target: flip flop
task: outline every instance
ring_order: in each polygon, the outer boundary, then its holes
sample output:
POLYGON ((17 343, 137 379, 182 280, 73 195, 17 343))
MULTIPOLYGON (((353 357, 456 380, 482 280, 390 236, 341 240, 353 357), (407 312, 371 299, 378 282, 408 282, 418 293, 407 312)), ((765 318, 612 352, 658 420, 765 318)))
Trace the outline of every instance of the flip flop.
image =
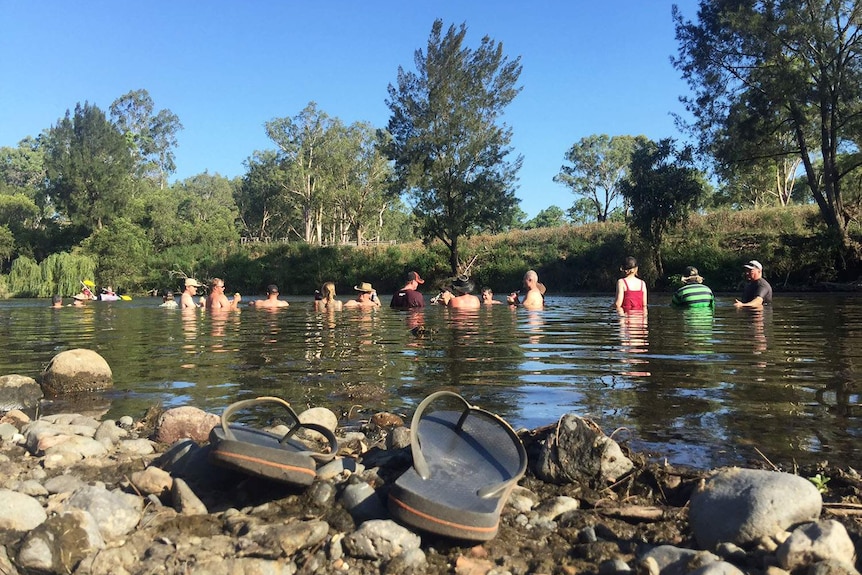
POLYGON ((332 460, 337 452, 337 440, 330 430, 319 425, 300 422, 298 416, 287 401, 276 397, 258 397, 260 398, 239 401, 227 407, 221 417, 221 426, 214 427, 210 433, 211 450, 210 457, 214 463, 258 476, 289 484, 304 486, 310 485, 316 477, 317 463, 332 460), (229 425, 229 420, 233 414, 242 409, 264 403, 276 403, 284 406, 292 421, 289 430, 283 437, 274 434, 240 425, 229 425), (302 427, 319 432, 329 441, 330 453, 326 454, 311 451, 307 445, 291 437, 302 427))
POLYGON ((512 489, 526 471, 527 456, 523 443, 511 427, 500 417, 470 404, 459 395, 448 391, 440 391, 430 395, 419 404, 411 422, 413 466, 397 479, 389 493, 389 510, 394 519, 429 532, 463 540, 486 541, 497 535, 501 510, 512 489), (462 411, 437 410, 425 415, 427 405, 443 397, 456 398, 465 405, 462 411))

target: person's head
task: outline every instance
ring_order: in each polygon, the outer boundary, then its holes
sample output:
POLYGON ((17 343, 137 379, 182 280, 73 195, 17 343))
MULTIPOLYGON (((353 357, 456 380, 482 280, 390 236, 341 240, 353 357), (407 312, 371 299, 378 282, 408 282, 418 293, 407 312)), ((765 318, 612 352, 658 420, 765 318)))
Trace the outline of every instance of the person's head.
POLYGON ((451 283, 450 290, 455 297, 472 293, 475 284, 466 276, 459 276, 451 283))
POLYGON ((751 260, 743 265, 747 276, 750 280, 755 281, 759 280, 762 276, 763 272, 763 266, 759 261, 755 260, 751 260))
POLYGON ((198 287, 201 287, 201 284, 196 279, 192 278, 187 278, 185 281, 185 291, 186 291, 193 295, 196 293, 198 287))
POLYGON ((636 273, 638 269, 638 265, 637 260, 633 257, 629 255, 623 262, 619 270, 627 275, 632 275, 636 273))
POLYGON ((413 289, 418 289, 418 286, 425 283, 425 280, 421 278, 417 271, 410 271, 407 275, 407 285, 413 284, 413 289))
POLYGON ((703 278, 699 274, 698 269, 692 266, 688 266, 685 270, 681 280, 685 283, 703 283, 703 278))
POLYGON ((373 287, 370 283, 366 282, 362 282, 354 287, 354 290, 358 292, 358 299, 362 300, 369 299, 374 291, 373 287))
POLYGON ((77 306, 81 306, 85 304, 84 303, 88 298, 86 295, 82 294, 77 294, 73 296, 73 305, 77 306))
POLYGON ((323 299, 330 301, 334 299, 336 294, 336 287, 334 282, 325 282, 322 286, 320 291, 323 299))
POLYGON ((275 295, 276 297, 279 293, 279 290, 276 284, 271 284, 267 286, 266 294, 269 296, 275 295))
POLYGON ((174 295, 172 291, 168 290, 163 297, 164 302, 165 301, 170 301, 174 300, 174 295))
POLYGON ((489 288, 484 288, 482 291, 481 295, 482 297, 482 301, 485 302, 493 300, 493 291, 489 288))
POLYGON ((221 278, 213 278, 211 282, 211 289, 214 294, 224 294, 225 288, 225 281, 221 278))
POLYGON ((529 290, 537 287, 538 281, 538 274, 533 270, 528 270, 525 274, 523 279, 525 287, 529 290))
POLYGON ((62 307, 62 296, 58 295, 53 295, 52 298, 52 306, 55 307, 62 307))

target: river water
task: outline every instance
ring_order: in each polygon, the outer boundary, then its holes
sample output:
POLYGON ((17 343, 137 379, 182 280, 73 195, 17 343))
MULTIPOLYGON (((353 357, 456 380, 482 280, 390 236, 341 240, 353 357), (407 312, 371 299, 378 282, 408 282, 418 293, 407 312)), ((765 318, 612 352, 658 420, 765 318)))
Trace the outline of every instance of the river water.
MULTIPOLYGON (((432 306, 417 314, 387 309, 320 314, 312 312, 309 300, 291 299, 291 308, 273 311, 247 309, 219 316, 193 310, 189 313, 158 308, 159 300, 144 298, 126 302, 92 302, 84 308, 50 309, 45 299, 0 301, 0 374, 17 373, 37 378, 56 352, 79 347, 94 349, 107 360, 114 373, 114 389, 87 399, 87 406, 112 416, 141 416, 149 405, 192 405, 217 413, 236 399, 262 395, 280 395, 298 407, 322 405, 356 419, 384 409, 408 415, 426 394, 444 388, 460 393, 473 403, 500 414, 518 428, 549 425, 569 411, 593 419, 614 438, 674 463, 706 467, 755 461, 807 464, 824 461, 862 468, 862 451, 855 448, 862 429, 859 374, 862 367, 862 299, 852 295, 777 295, 773 307, 763 311, 735 310, 732 295, 722 296, 714 312, 672 309, 667 294, 652 294, 648 317, 620 317, 608 307, 612 297, 548 297, 546 310, 537 313, 498 304, 470 313, 432 306), (425 334, 410 332, 421 325, 425 334)), ((45 412, 70 408, 66 400, 46 403, 45 412)))

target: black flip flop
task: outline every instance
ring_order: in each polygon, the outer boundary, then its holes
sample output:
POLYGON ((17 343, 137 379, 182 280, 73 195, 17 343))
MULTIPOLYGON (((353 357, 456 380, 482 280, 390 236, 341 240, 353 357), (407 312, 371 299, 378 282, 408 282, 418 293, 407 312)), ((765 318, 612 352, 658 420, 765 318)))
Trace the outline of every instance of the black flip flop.
POLYGON ((513 487, 526 471, 527 457, 523 443, 511 427, 497 415, 471 405, 459 395, 444 390, 430 395, 419 404, 411 422, 413 466, 395 481, 389 495, 389 510, 394 519, 429 532, 463 540, 483 541, 490 540, 497 534, 501 510, 513 487), (435 411, 425 414, 427 405, 443 397, 456 398, 465 405, 461 411, 435 411))
POLYGON ((211 450, 210 457, 214 463, 253 475, 293 485, 304 486, 310 485, 316 477, 317 463, 332 460, 337 452, 337 440, 331 431, 319 425, 301 423, 296 413, 287 401, 276 397, 260 397, 253 399, 238 401, 225 409, 221 417, 221 426, 214 427, 210 433, 211 450), (239 410, 263 403, 278 403, 285 408, 292 421, 290 428, 284 436, 279 436, 263 431, 239 425, 229 425, 229 418, 239 410), (329 441, 330 450, 328 454, 312 452, 306 444, 291 438, 301 428, 311 429, 320 433, 329 441))

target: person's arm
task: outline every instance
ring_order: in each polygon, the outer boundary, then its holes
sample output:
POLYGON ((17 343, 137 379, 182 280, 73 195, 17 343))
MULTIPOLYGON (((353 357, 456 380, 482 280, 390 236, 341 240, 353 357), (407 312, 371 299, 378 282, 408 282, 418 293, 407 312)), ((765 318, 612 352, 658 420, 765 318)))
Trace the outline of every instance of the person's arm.
POLYGON ((622 279, 618 279, 616 286, 616 294, 615 299, 614 306, 618 311, 622 312, 622 304, 624 296, 624 283, 622 279))
POLYGON ((517 292, 511 292, 507 297, 507 302, 509 305, 516 306, 520 305, 519 297, 517 292))
POLYGON ((642 280, 642 285, 643 309, 646 310, 647 308, 647 288, 646 284, 642 280))
POLYGON ((744 303, 737 299, 734 303, 735 307, 758 308, 763 307, 764 298, 759 295, 749 301, 744 303))
POLYGON ((233 297, 229 302, 228 307, 233 310, 234 310, 238 309, 239 303, 240 303, 242 298, 240 293, 236 292, 233 297))

